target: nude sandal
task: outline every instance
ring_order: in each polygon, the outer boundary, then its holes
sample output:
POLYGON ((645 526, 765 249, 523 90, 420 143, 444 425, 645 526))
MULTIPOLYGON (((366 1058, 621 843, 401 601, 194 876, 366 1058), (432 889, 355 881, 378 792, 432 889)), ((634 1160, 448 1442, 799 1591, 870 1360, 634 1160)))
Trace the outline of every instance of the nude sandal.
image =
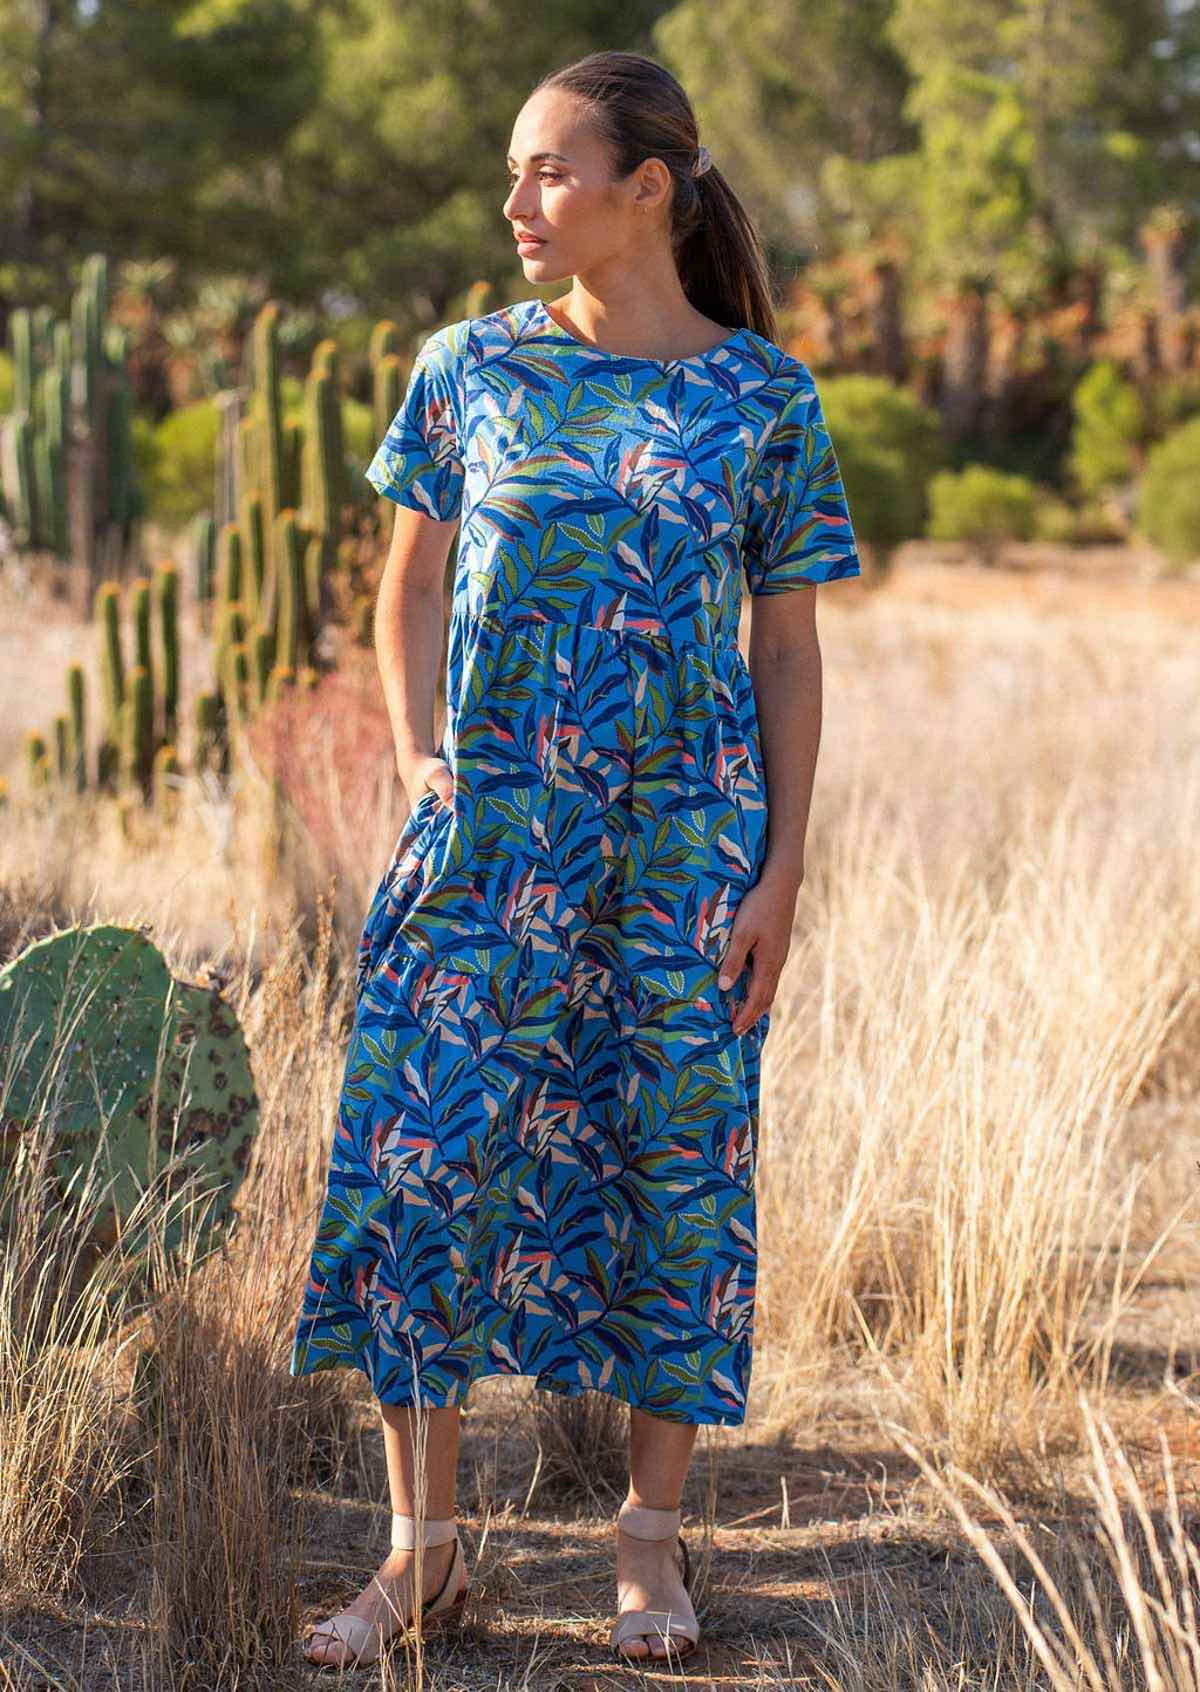
POLYGON ((610 1646, 618 1657, 637 1666, 680 1659, 695 1650, 699 1637, 699 1628, 691 1602, 691 1569, 687 1544, 679 1532, 682 1516, 681 1509, 665 1510, 633 1505, 626 1501, 620 1508, 617 1518, 619 1528, 639 1538, 657 1540, 677 1536, 683 1556, 682 1580, 689 1599, 688 1611, 681 1614, 670 1610, 630 1610, 621 1612, 613 1624, 610 1635, 610 1646), (621 1649, 623 1642, 636 1637, 661 1638, 667 1643, 667 1653, 660 1659, 651 1651, 644 1655, 634 1655, 621 1649))
MULTIPOLYGON (((372 1622, 346 1611, 318 1625, 305 1642, 305 1657, 316 1667, 346 1669, 376 1661, 390 1640, 413 1627, 412 1621, 389 1614, 385 1623, 372 1622), (310 1656, 307 1647, 315 1640, 331 1638, 353 1655, 321 1659, 310 1656)), ((455 1541, 455 1548, 447 1573, 437 1591, 421 1604, 423 1630, 462 1619, 469 1578, 455 1519, 425 1520, 422 1545, 429 1547, 455 1541)), ((392 1513, 391 1545, 395 1549, 413 1549, 416 1544, 414 1516, 392 1513)))

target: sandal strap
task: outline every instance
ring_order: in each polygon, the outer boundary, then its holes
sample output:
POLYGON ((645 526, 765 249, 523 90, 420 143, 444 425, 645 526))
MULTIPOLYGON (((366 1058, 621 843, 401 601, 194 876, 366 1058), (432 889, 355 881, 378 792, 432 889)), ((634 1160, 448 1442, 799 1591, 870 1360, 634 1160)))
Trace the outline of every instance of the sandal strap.
POLYGON ((678 1639, 687 1641, 690 1646, 698 1645, 698 1627, 673 1611, 651 1610, 629 1610, 621 1613, 614 1623, 610 1633, 610 1645, 614 1648, 635 1637, 662 1638, 673 1644, 678 1639))
MULTIPOLYGON (((393 1512, 391 1531, 391 1546, 397 1549, 412 1549, 417 1545, 415 1516, 393 1512)), ((438 1519, 425 1518, 422 1542, 424 1546, 434 1546, 446 1543, 457 1537, 457 1523, 454 1518, 438 1519)))
POLYGON ((682 1518, 682 1508, 662 1509, 634 1505, 624 1502, 618 1512, 617 1521, 620 1529, 642 1539, 655 1540, 670 1538, 678 1534, 682 1518))

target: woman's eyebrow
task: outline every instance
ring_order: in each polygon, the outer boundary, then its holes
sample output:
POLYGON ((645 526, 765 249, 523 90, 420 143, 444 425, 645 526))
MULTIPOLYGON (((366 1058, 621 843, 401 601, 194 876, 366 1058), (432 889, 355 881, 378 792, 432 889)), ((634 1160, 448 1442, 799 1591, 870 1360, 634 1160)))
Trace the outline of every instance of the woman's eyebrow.
MULTIPOLYGON (((537 162, 547 159, 554 159, 559 160, 564 163, 568 161, 566 156, 555 152, 547 151, 530 155, 530 162, 537 162)), ((511 153, 507 155, 506 163, 511 163, 515 162, 514 157, 511 153)))

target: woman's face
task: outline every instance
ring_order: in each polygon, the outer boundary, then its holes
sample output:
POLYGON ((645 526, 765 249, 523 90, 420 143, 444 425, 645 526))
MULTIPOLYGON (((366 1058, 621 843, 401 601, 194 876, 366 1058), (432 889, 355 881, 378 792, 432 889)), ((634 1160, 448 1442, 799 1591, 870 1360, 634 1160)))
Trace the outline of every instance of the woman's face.
POLYGON ((531 96, 518 115, 511 136, 508 163, 510 190, 503 209, 517 237, 526 232, 540 242, 517 247, 527 279, 541 283, 592 272, 609 260, 645 262, 645 242, 664 237, 671 175, 662 160, 647 159, 625 180, 610 181, 610 162, 606 149, 585 119, 579 102, 561 90, 546 89, 531 96))

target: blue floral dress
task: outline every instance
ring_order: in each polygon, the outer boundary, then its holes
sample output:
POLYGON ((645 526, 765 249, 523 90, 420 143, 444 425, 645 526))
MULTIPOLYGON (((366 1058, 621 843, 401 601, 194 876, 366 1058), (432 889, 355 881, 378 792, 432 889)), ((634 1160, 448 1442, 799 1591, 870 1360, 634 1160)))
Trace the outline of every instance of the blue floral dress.
POLYGON ((429 789, 409 814, 366 917, 357 959, 357 1003, 328 1177, 290 1366, 296 1376, 345 1363, 363 1369, 383 1403, 460 1404, 478 1376, 516 1373, 563 1394, 602 1390, 659 1416, 691 1423, 742 1423, 750 1374, 756 1273, 755 1180, 761 1054, 771 1013, 738 1036, 731 1022, 750 970, 726 990, 716 980, 737 907, 765 860, 768 802, 751 676, 737 643, 741 596, 774 594, 859 574, 859 558, 836 459, 809 368, 746 327, 703 354, 666 361, 620 355, 581 342, 533 299, 437 330, 419 350, 403 402, 365 474, 383 496, 459 526, 446 675, 447 721, 439 751, 454 772, 453 808, 429 789))

